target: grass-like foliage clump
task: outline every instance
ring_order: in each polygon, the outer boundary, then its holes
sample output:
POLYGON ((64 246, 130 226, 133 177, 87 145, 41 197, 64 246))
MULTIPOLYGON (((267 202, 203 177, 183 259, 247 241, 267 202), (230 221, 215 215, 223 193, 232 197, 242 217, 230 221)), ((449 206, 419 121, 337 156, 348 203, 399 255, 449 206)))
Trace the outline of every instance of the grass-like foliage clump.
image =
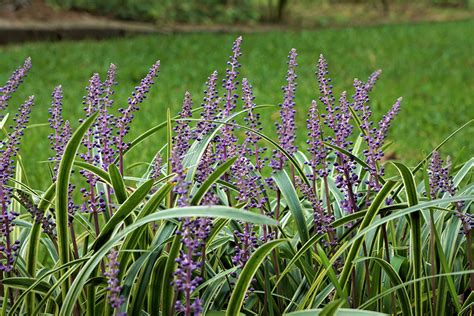
MULTIPOLYGON (((242 37, 234 42, 225 75, 214 72, 209 76, 201 106, 195 107, 190 93, 185 93, 181 112, 176 116, 148 112, 158 120, 157 125, 133 140, 127 137, 134 118, 159 75, 160 61, 156 62, 132 93, 125 107, 113 112, 116 69, 112 64, 104 77, 94 73, 89 82, 84 97, 84 118, 74 132, 62 114, 62 86, 54 87, 49 115, 51 156, 50 161, 50 186, 42 189, 30 188, 21 156, 35 153, 18 150, 34 101, 33 97, 26 100, 16 114, 9 116, 7 107, 12 95, 27 76, 32 64, 29 59, 14 72, 0 91, 1 124, 5 134, 0 151, 0 200, 2 208, 0 254, 2 314, 113 315, 306 315, 363 314, 441 315, 469 313, 472 309, 474 282, 471 205, 474 198, 472 176, 474 158, 468 157, 459 166, 444 160, 439 151, 445 141, 414 167, 386 159, 384 152, 390 144, 385 138, 403 105, 400 97, 379 121, 373 120, 369 95, 381 73, 377 70, 365 81, 355 79, 352 91, 334 95, 325 58, 321 54, 316 69, 319 91, 308 109, 306 126, 295 125, 295 94, 297 90, 297 51, 289 51, 287 72, 275 135, 262 134, 260 116, 276 110, 274 105, 256 105, 251 82, 239 75, 242 37), (158 148, 145 173, 136 174, 141 162, 130 163, 125 157, 129 152, 139 151, 143 139, 167 139, 165 147, 158 148), (296 147, 296 128, 307 130, 306 148, 296 147)), ((450 134, 447 141, 472 121, 450 134)))

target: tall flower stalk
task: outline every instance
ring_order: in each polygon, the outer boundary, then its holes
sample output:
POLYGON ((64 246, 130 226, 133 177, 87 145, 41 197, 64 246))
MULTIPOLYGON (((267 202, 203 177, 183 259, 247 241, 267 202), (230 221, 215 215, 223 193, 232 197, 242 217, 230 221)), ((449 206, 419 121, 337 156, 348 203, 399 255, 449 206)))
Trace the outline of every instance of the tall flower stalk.
MULTIPOLYGON (((103 97, 98 109, 99 113, 96 126, 95 140, 94 140, 97 145, 97 150, 99 159, 99 163, 102 168, 107 171, 109 167, 114 161, 114 157, 116 152, 113 145, 113 136, 114 128, 116 125, 116 118, 109 110, 113 104, 113 100, 112 98, 114 91, 116 72, 116 65, 111 64, 108 70, 106 79, 103 84, 103 97)), ((109 215, 113 216, 113 206, 111 202, 112 188, 105 184, 106 198, 108 203, 103 207, 108 209, 109 215)))
MULTIPOLYGON (((288 69, 286 77, 287 85, 283 86, 282 89, 284 93, 284 97, 283 101, 280 105, 280 116, 281 122, 276 124, 279 143, 283 149, 285 149, 290 154, 297 152, 297 148, 294 143, 295 143, 295 101, 296 81, 297 77, 296 72, 296 68, 298 65, 296 60, 297 54, 296 49, 292 49, 289 53, 288 58, 288 69)), ((287 159, 285 155, 278 151, 274 151, 274 160, 271 160, 270 165, 274 170, 282 170, 287 159)))
MULTIPOLYGON (((239 69, 241 66, 238 59, 241 55, 241 49, 242 37, 238 37, 235 41, 232 48, 232 54, 227 62, 228 66, 226 70, 226 76, 223 80, 223 87, 225 91, 223 99, 224 99, 223 109, 220 115, 222 119, 225 119, 232 115, 233 110, 235 109, 238 96, 236 93, 239 82, 237 80, 239 73, 239 69)), ((236 146, 235 144, 237 140, 233 132, 233 126, 225 124, 227 125, 222 126, 220 136, 219 136, 216 148, 218 159, 222 161, 226 161, 228 157, 232 157, 236 152, 236 146)))
POLYGON ((114 142, 118 152, 119 160, 119 170, 123 176, 123 157, 124 151, 128 148, 129 144, 125 142, 125 136, 129 133, 130 125, 134 117, 134 113, 139 110, 139 106, 145 99, 151 87, 154 83, 154 80, 158 75, 160 67, 160 60, 151 66, 148 73, 141 81, 140 85, 137 86, 131 97, 128 98, 128 106, 125 108, 120 108, 119 111, 120 115, 117 119, 116 124, 117 130, 117 134, 114 138, 114 142))
MULTIPOLYGON (((284 93, 283 103, 280 104, 280 116, 281 122, 276 124, 279 143, 284 150, 291 154, 295 153, 298 150, 294 143, 295 141, 295 102, 296 80, 297 77, 296 72, 297 63, 296 59, 297 55, 296 49, 291 49, 288 56, 288 69, 286 77, 287 85, 283 86, 282 89, 284 93)), ((270 162, 269 166, 273 168, 274 171, 279 171, 283 170, 287 157, 282 152, 275 150, 273 154, 273 158, 270 162)), ((275 211, 275 217, 278 221, 280 218, 281 193, 279 188, 276 188, 277 200, 275 211)), ((294 181, 294 170, 292 166, 292 177, 294 181)))

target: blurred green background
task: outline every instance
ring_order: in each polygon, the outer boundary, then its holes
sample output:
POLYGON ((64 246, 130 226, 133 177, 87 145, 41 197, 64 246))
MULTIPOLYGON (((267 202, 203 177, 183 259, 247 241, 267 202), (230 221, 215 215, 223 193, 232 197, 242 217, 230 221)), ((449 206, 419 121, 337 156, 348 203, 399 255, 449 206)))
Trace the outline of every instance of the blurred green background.
MULTIPOLYGON (((412 163, 421 158, 455 129, 474 117, 474 35, 474 22, 472 18, 435 23, 431 22, 417 23, 400 21, 396 23, 359 26, 352 26, 350 14, 344 27, 332 28, 299 28, 289 22, 292 10, 290 5, 285 8, 287 22, 280 28, 244 34, 241 77, 247 77, 253 85, 257 104, 279 104, 282 99, 281 86, 285 83, 286 59, 289 50, 294 47, 298 50, 298 88, 297 93, 298 145, 305 147, 305 118, 310 102, 318 96, 317 82, 314 74, 319 53, 323 53, 328 60, 330 73, 337 95, 345 89, 351 95, 353 78, 365 79, 375 70, 380 68, 384 71, 371 97, 376 119, 380 118, 401 95, 404 99, 401 112, 393 124, 389 137, 395 144, 388 150, 397 158, 406 159, 412 163)), ((109 64, 113 62, 118 66, 118 85, 115 97, 115 108, 126 106, 127 98, 155 60, 160 59, 162 65, 160 75, 132 125, 129 140, 164 120, 168 109, 177 114, 186 89, 192 93, 196 107, 201 103, 206 79, 213 70, 218 70, 222 79, 233 41, 239 33, 198 33, 160 34, 99 41, 49 42, 18 44, 0 47, 0 82, 6 81, 11 71, 28 56, 32 57, 33 69, 11 103, 10 112, 28 95, 35 94, 36 100, 32 123, 47 123, 51 90, 60 83, 64 90, 64 114, 76 127, 82 115, 82 100, 88 80, 94 72, 99 72, 104 79, 109 64)), ((49 127, 37 127, 27 131, 23 144, 23 156, 32 186, 45 186, 49 180, 48 167, 43 163, 50 155, 47 136, 50 132, 49 127)), ((472 126, 448 143, 441 151, 457 159, 471 157, 474 152, 472 126)), ((159 133, 126 158, 132 161, 150 161, 166 139, 165 133, 159 133)), ((262 114, 265 132, 274 135, 274 123, 278 118, 278 107, 262 114)), ((153 13, 140 5, 153 2, 111 1, 108 8, 98 6, 93 9, 122 14, 114 9, 119 3, 136 5, 138 9, 153 13)), ((437 6, 435 10, 452 10, 457 14, 470 14, 469 2, 455 1, 444 9, 437 6)), ((68 6, 99 5, 98 1, 75 0, 69 2, 68 6)), ((388 16, 404 2, 391 1, 388 16)), ((234 0, 235 5, 243 4, 242 10, 255 1, 234 0)), ((370 6, 383 9, 381 1, 374 1, 370 6)), ((320 7, 341 5, 322 1, 320 7)), ((172 2, 160 1, 152 4, 158 7, 172 2)), ((209 4, 221 2, 216 0, 207 0, 209 4)), ((182 1, 181 5, 197 1, 182 1)), ((183 21, 195 21, 187 16, 183 21)), ((297 1, 302 7, 306 1, 297 1)), ((255 30, 259 30, 260 24, 255 24, 255 30)), ((315 3, 307 0, 311 8, 315 3)))

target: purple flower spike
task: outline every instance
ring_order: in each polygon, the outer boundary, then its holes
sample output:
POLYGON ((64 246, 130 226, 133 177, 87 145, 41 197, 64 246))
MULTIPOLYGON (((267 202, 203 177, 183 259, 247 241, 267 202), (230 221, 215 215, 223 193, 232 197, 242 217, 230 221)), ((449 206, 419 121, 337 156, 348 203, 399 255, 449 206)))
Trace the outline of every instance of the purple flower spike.
MULTIPOLYGON (((248 81, 245 77, 242 83, 242 88, 244 105, 243 109, 247 110, 247 117, 245 118, 245 122, 248 127, 256 131, 261 131, 262 129, 260 119, 260 115, 254 112, 255 106, 252 85, 248 81)), ((249 146, 253 146, 253 148, 248 148, 247 153, 246 151, 247 156, 255 156, 255 167, 259 172, 262 170, 265 160, 261 157, 266 148, 259 148, 258 143, 261 137, 254 133, 250 131, 245 131, 246 136, 246 140, 249 144, 249 146)))
POLYGON ((57 172, 59 165, 59 161, 62 157, 65 147, 69 139, 70 135, 70 126, 66 127, 62 115, 62 104, 63 94, 61 86, 57 86, 53 91, 52 96, 52 103, 49 112, 51 116, 49 120, 48 120, 53 131, 48 137, 50 141, 51 149, 55 152, 55 156, 49 159, 54 161, 53 170, 53 174, 52 178, 54 182, 56 180, 57 172))
POLYGON ((237 100, 237 96, 234 94, 237 89, 238 82, 236 80, 239 73, 240 64, 238 58, 242 55, 241 50, 242 37, 240 35, 235 41, 232 48, 232 54, 228 62, 228 66, 229 66, 226 70, 226 77, 223 81, 223 87, 226 91, 224 98, 226 103, 224 109, 224 118, 230 115, 231 111, 235 108, 235 104, 237 100))
MULTIPOLYGON (((107 289, 109 292, 107 297, 110 305, 113 309, 118 311, 121 306, 125 301, 124 297, 120 295, 122 288, 120 285, 120 281, 118 278, 119 270, 118 268, 120 264, 117 260, 118 252, 114 249, 112 249, 107 257, 109 259, 109 263, 107 265, 107 271, 103 274, 107 279, 108 286, 107 289)), ((119 315, 127 315, 123 313, 119 313, 119 315)))
POLYGON ((380 76, 382 72, 383 71, 379 69, 370 75, 365 86, 365 89, 369 92, 373 89, 376 83, 376 82, 380 76))
MULTIPOLYGON (((296 49, 292 49, 289 54, 288 59, 287 85, 281 88, 284 92, 284 102, 280 105, 281 109, 280 112, 281 124, 277 124, 277 131, 280 144, 288 153, 292 154, 296 152, 298 148, 294 145, 295 137, 295 105, 296 77, 297 79, 296 70, 297 65, 296 58, 297 56, 296 49)), ((282 170, 287 159, 281 152, 275 151, 274 155, 275 159, 270 162, 270 166, 275 170, 282 170)))
POLYGON ((156 181, 161 175, 162 160, 161 156, 159 152, 157 152, 153 161, 152 164, 150 172, 150 179, 152 179, 156 181))
MULTIPOLYGON (((205 151, 199 163, 198 167, 196 171, 196 179, 197 183, 202 184, 211 174, 214 170, 213 165, 215 163, 215 159, 213 151, 211 146, 208 146, 205 151)), ((211 189, 206 193, 201 202, 201 205, 214 205, 218 204, 219 200, 218 195, 214 192, 215 186, 214 184, 211 189)))
POLYGON ((30 97, 27 101, 22 104, 14 118, 15 126, 11 127, 12 131, 9 135, 8 140, 4 140, 0 149, 0 199, 2 211, 0 220, 1 224, 0 228, 2 237, 0 244, 0 252, 5 259, 6 263, 0 263, 0 271, 9 272, 13 270, 14 259, 19 248, 19 241, 12 242, 10 234, 13 229, 13 222, 19 214, 16 213, 9 208, 12 200, 12 188, 8 186, 9 179, 13 174, 15 168, 14 159, 18 152, 21 139, 28 122, 34 100, 34 97, 30 97))
MULTIPOLYGON (((101 95, 103 91, 103 87, 100 79, 99 74, 95 73, 89 81, 89 85, 86 87, 87 95, 83 97, 84 110, 86 117, 90 117, 93 114, 98 111, 99 102, 101 101, 101 95)), ((98 162, 99 159, 92 153, 92 149, 97 146, 94 143, 94 132, 93 130, 96 125, 96 122, 87 132, 82 143, 87 148, 87 153, 82 155, 81 158, 92 164, 95 162, 98 162)), ((81 118, 80 122, 84 121, 81 118)))
POLYGON ((401 98, 399 98, 387 115, 385 115, 378 125, 378 130, 374 125, 374 123, 371 118, 372 114, 369 103, 369 98, 368 93, 373 87, 380 73, 378 70, 369 77, 367 84, 359 80, 354 80, 355 93, 354 98, 354 107, 361 122, 361 127, 364 132, 363 137, 367 144, 367 149, 363 151, 368 166, 369 178, 367 182, 370 190, 377 192, 380 190, 381 186, 378 180, 378 177, 384 174, 384 169, 378 166, 378 163, 384 155, 383 151, 381 150, 391 122, 398 112, 400 108, 401 98))
MULTIPOLYGON (((0 88, 0 112, 6 109, 8 105, 8 102, 12 95, 17 89, 27 75, 31 68, 31 58, 28 57, 24 62, 23 66, 18 67, 12 74, 4 86, 0 88)), ((0 117, 3 117, 3 113, 2 115, 0 117)))
POLYGON ((84 107, 83 109, 87 117, 88 117, 97 111, 97 107, 99 103, 102 92, 102 84, 100 79, 99 74, 95 73, 89 81, 89 85, 86 89, 88 93, 84 98, 84 107))
MULTIPOLYGON (((447 193, 451 196, 454 196, 456 193, 456 188, 452 178, 449 174, 450 170, 450 165, 443 166, 443 161, 438 151, 433 152, 428 170, 430 191, 430 195, 432 199, 436 199, 437 196, 441 194, 447 193)), ((461 221, 463 225, 463 229, 466 234, 472 229, 472 225, 473 221, 472 215, 462 212, 463 202, 457 202, 456 207, 455 214, 461 221)))
POLYGON ((307 122, 308 134, 308 138, 307 143, 309 146, 309 151, 312 155, 309 164, 313 170, 313 174, 308 177, 314 181, 317 173, 320 177, 324 177, 328 175, 327 164, 326 166, 327 149, 323 142, 323 136, 321 128, 321 122, 319 113, 317 108, 317 104, 315 100, 313 100, 310 108, 307 122))
MULTIPOLYGON (((237 77, 239 73, 240 64, 238 59, 241 55, 241 47, 242 37, 238 37, 233 44, 232 53, 228 62, 228 66, 226 70, 226 77, 223 81, 223 87, 225 90, 224 100, 225 104, 221 115, 224 119, 230 116, 235 108, 238 97, 236 93, 238 84, 237 77)), ((217 140, 217 156, 220 161, 224 161, 235 154, 237 150, 235 144, 237 140, 233 132, 233 126, 225 125, 221 127, 221 132, 217 140)))
MULTIPOLYGON (((98 111, 99 104, 101 100, 101 96, 103 91, 103 86, 99 76, 96 72, 89 81, 89 85, 86 89, 88 92, 84 99, 84 110, 87 118, 98 111)), ((88 129, 82 141, 82 143, 86 149, 85 153, 80 154, 80 157, 90 164, 96 165, 100 165, 100 158, 96 150, 99 147, 96 142, 96 132, 93 130, 97 128, 97 122, 92 127, 88 129)), ((98 178, 92 173, 81 169, 80 173, 85 177, 89 187, 88 189, 80 189, 86 201, 83 207, 83 211, 96 213, 98 209, 97 200, 95 196, 94 188, 98 178)))
POLYGON ((233 264, 239 267, 239 268, 243 268, 258 245, 258 241, 256 233, 253 229, 253 225, 245 222, 242 232, 234 231, 234 233, 236 240, 235 253, 232 259, 233 264))
POLYGON ((128 100, 128 107, 124 109, 120 107, 119 112, 122 115, 117 119, 116 126, 118 130, 117 134, 114 138, 114 142, 119 153, 120 162, 119 169, 123 175, 123 151, 128 148, 129 144, 125 143, 124 139, 130 128, 130 124, 134 117, 134 112, 139 111, 139 104, 143 102, 147 95, 151 87, 154 83, 154 80, 158 75, 160 67, 160 61, 157 61, 150 69, 147 75, 141 81, 140 85, 136 87, 132 95, 128 100))
POLYGON ((111 97, 114 93, 113 87, 116 85, 115 79, 116 73, 116 65, 111 64, 108 71, 107 77, 103 85, 103 92, 104 94, 103 99, 99 107, 99 115, 96 123, 97 127, 96 137, 99 144, 97 150, 100 157, 100 164, 104 170, 108 170, 109 165, 113 162, 115 151, 113 147, 113 128, 115 124, 115 117, 107 111, 113 104, 111 97))
POLYGON ((334 139, 330 139, 332 143, 340 147, 350 151, 350 147, 352 144, 348 139, 352 133, 353 128, 351 124, 350 125, 350 120, 352 116, 349 108, 349 104, 347 100, 347 95, 346 91, 343 91, 339 100, 339 105, 340 115, 337 121, 336 128, 334 131, 334 139))
POLYGON ((56 225, 51 215, 45 216, 45 214, 39 210, 32 200, 29 195, 22 191, 18 190, 17 192, 18 198, 23 205, 30 214, 37 224, 41 224, 42 229, 44 233, 48 235, 51 239, 55 239, 56 235, 55 229, 56 225))
MULTIPOLYGON (((264 200, 258 196, 261 191, 261 187, 259 185, 261 182, 259 176, 252 171, 254 171, 249 159, 242 155, 236 161, 232 167, 232 174, 235 179, 234 184, 238 187, 239 191, 237 198, 237 202, 245 204, 245 209, 249 210, 255 208, 261 208, 264 200)), ((248 260, 253 251, 257 245, 257 238, 253 229, 253 225, 245 222, 243 232, 235 231, 234 234, 236 238, 235 254, 232 259, 233 263, 242 268, 248 260)))
POLYGON ((331 79, 327 77, 328 73, 328 66, 326 61, 323 55, 321 53, 318 63, 317 77, 318 79, 320 94, 321 92, 320 100, 326 109, 327 113, 324 117, 325 118, 324 122, 327 126, 333 130, 335 130, 336 119, 335 114, 336 109, 335 106, 335 98, 332 90, 334 86, 330 85, 331 79))
POLYGON ((313 189, 305 183, 299 178, 297 178, 297 186, 307 201, 311 204, 313 211, 314 224, 315 230, 315 234, 324 234, 335 230, 331 225, 334 220, 333 216, 325 213, 321 201, 317 197, 313 189))
POLYGON ((217 89, 216 89, 218 77, 217 71, 214 71, 208 79, 206 83, 206 87, 204 99, 202 104, 202 108, 201 119, 205 121, 198 121, 196 129, 200 134, 195 138, 199 139, 208 134, 215 128, 215 124, 206 121, 216 120, 217 111, 219 102, 217 89))
POLYGON ((185 180, 186 178, 186 171, 182 163, 184 157, 189 149, 191 136, 191 130, 189 126, 189 121, 185 120, 191 116, 192 101, 190 93, 186 91, 184 99, 182 110, 180 114, 180 120, 178 120, 174 129, 175 133, 176 133, 172 141, 173 146, 171 156, 171 162, 172 172, 176 173, 174 180, 176 184, 172 191, 179 196, 177 202, 180 207, 186 206, 188 203, 188 199, 187 195, 189 187, 189 182, 185 180))
POLYGON ((400 110, 402 98, 400 96, 390 110, 382 119, 378 124, 379 128, 377 132, 376 139, 376 143, 380 149, 383 145, 386 137, 391 123, 400 110))
MULTIPOLYGON (((337 159, 334 164, 335 170, 337 174, 336 179, 336 186, 344 193, 344 198, 341 202, 341 208, 347 212, 350 213, 357 211, 357 195, 355 192, 355 187, 361 182, 355 172, 356 165, 352 158, 343 154, 338 151, 336 154, 337 159)), ((334 133, 334 139, 330 139, 332 143, 350 152, 352 143, 348 139, 352 132, 352 125, 350 124, 351 114, 346 92, 343 92, 339 100, 339 107, 340 111, 336 126, 334 133)))
POLYGON ((198 274, 203 267, 203 262, 199 260, 202 256, 201 251, 210 232, 210 227, 208 219, 199 218, 195 219, 186 218, 182 220, 181 229, 176 233, 181 236, 181 240, 183 247, 178 258, 176 260, 178 267, 174 273, 175 278, 173 284, 177 291, 181 293, 184 297, 184 301, 178 300, 175 305, 176 310, 187 316, 195 315, 199 315, 203 312, 200 298, 192 299, 192 294, 202 281, 202 279, 198 274))
POLYGON ((189 121, 185 120, 192 116, 192 104, 193 104, 190 92, 186 92, 184 98, 183 102, 182 109, 179 116, 181 120, 177 120, 174 130, 176 134, 175 138, 172 140, 174 141, 173 146, 174 146, 173 150, 176 150, 178 155, 181 157, 186 154, 188 150, 190 145, 191 136, 191 129, 189 125, 189 121))

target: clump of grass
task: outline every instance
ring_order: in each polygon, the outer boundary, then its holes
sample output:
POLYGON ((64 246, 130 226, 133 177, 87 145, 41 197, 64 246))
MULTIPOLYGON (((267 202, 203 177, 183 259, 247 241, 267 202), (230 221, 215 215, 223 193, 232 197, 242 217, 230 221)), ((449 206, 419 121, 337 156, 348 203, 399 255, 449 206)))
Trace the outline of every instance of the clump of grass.
MULTIPOLYGON (((116 86, 116 67, 112 64, 103 80, 98 73, 92 75, 84 96, 84 118, 73 133, 62 111, 62 86, 54 88, 50 113, 50 186, 43 190, 29 187, 21 158, 14 159, 34 99, 27 99, 14 119, 17 125, 6 131, 1 152, 0 197, 2 202, 1 285, 2 309, 4 313, 28 313, 134 315, 145 313, 153 315, 256 314, 264 315, 332 313, 337 311, 412 315, 465 313, 472 309, 473 276, 471 203, 474 199, 471 171, 474 157, 467 157, 460 165, 444 164, 439 152, 444 142, 412 169, 401 162, 384 162, 387 135, 403 105, 400 97, 380 120, 373 119, 370 95, 380 75, 377 70, 365 81, 354 79, 353 92, 334 93, 326 59, 320 55, 316 72, 320 94, 307 106, 306 145, 296 144, 296 105, 298 58, 295 48, 288 55, 288 68, 276 125, 277 135, 269 136, 262 132, 261 117, 276 107, 271 105, 257 105, 250 80, 240 76, 241 36, 234 43, 221 88, 217 71, 209 76, 201 106, 195 107, 191 93, 185 92, 180 113, 172 118, 169 111, 163 121, 134 139, 127 137, 135 115, 159 78, 160 62, 155 62, 117 114, 111 112, 116 86), (124 157, 139 148, 141 141, 166 138, 166 146, 153 149, 157 152, 141 174, 124 157), (391 169, 390 178, 385 169, 391 169)), ((30 67, 28 59, 11 77, 1 92, 2 108, 6 111, 11 95, 25 77, 30 67)), ((469 121, 450 135, 447 141, 473 121, 469 121)), ((4 125, 9 115, 3 114, 4 125)))

